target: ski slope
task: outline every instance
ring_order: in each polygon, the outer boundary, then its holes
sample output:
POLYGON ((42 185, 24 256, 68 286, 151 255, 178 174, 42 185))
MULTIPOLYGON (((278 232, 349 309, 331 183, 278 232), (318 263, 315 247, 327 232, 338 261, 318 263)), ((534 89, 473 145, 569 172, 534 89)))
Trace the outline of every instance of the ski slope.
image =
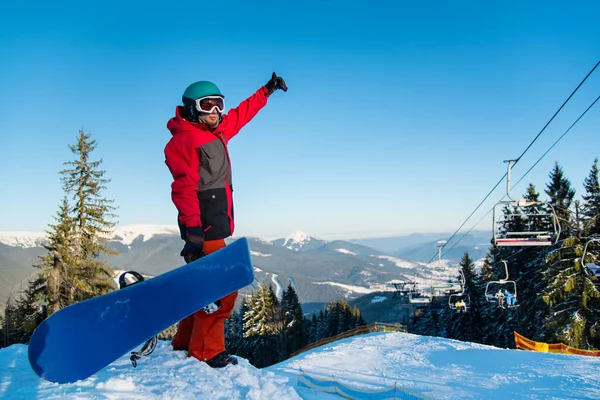
POLYGON ((26 345, 14 345, 0 350, 0 398, 5 399, 177 399, 305 399, 310 400, 341 399, 339 395, 325 393, 299 384, 298 376, 301 371, 313 377, 336 381, 359 392, 387 388, 394 385, 434 399, 600 399, 600 358, 540 353, 503 349, 452 340, 401 333, 373 333, 334 342, 301 354, 289 360, 261 370, 255 368, 242 358, 238 365, 216 370, 180 352, 172 351, 168 342, 161 341, 151 357, 140 362, 134 369, 126 355, 90 378, 70 384, 53 384, 39 379, 29 367, 26 345))

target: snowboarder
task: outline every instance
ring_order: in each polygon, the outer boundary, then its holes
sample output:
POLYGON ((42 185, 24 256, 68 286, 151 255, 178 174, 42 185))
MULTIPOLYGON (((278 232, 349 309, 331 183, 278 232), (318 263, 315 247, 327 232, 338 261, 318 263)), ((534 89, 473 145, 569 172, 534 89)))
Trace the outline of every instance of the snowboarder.
MULTIPOLYGON (((171 196, 178 212, 178 222, 182 238, 185 242, 181 255, 187 263, 225 247, 225 239, 233 234, 234 222, 232 195, 231 167, 227 146, 230 139, 266 105, 268 97, 279 88, 287 92, 286 82, 274 72, 268 82, 237 107, 224 114, 224 96, 214 83, 207 81, 199 81, 187 86, 182 97, 183 105, 176 108, 176 115, 168 121, 167 127, 173 135, 165 148, 166 163, 173 177, 171 196)), ((218 368, 237 363, 237 359, 226 352, 225 345, 224 322, 232 313, 237 296, 234 292, 179 322, 177 332, 172 341, 174 350, 186 350, 192 356, 214 368, 218 368)))

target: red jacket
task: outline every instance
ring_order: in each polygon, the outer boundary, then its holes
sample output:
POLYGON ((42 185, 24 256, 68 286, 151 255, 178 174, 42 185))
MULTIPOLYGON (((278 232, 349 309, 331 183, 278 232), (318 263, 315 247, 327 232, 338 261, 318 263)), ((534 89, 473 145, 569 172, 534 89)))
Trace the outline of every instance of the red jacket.
POLYGON ((237 107, 222 115, 222 120, 214 131, 204 124, 191 122, 184 119, 185 109, 181 106, 176 107, 176 116, 168 121, 167 127, 173 135, 165 148, 165 161, 173 177, 172 190, 172 199, 178 211, 178 221, 183 234, 188 227, 202 227, 206 240, 222 239, 232 235, 234 230, 234 222, 232 194, 231 166, 227 146, 230 139, 237 134, 244 125, 250 121, 267 102, 268 92, 264 86, 237 107))

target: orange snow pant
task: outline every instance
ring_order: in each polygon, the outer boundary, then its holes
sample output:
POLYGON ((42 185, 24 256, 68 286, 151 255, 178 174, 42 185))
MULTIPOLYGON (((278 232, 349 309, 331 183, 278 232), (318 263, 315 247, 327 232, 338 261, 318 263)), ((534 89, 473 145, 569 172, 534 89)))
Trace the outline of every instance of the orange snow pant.
MULTIPOLYGON (((172 341, 172 345, 175 350, 188 350, 188 356, 192 356, 201 361, 207 361, 225 350, 225 329, 224 325, 225 321, 232 313, 238 293, 237 291, 221 299, 221 307, 214 313, 208 314, 201 310, 187 317, 178 323, 177 331, 172 341)), ((225 247, 225 239, 204 242, 204 253, 209 254, 225 247)))

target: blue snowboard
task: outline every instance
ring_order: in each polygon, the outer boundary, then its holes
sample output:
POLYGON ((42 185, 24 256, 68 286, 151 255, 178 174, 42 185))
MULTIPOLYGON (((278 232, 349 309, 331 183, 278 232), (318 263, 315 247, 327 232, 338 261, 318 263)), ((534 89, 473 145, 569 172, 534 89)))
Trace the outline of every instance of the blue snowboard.
POLYGON ((254 278, 247 238, 241 238, 222 249, 189 264, 156 277, 108 294, 69 306, 52 315, 40 324, 32 335, 28 349, 30 366, 42 378, 52 382, 67 383, 87 378, 167 328, 211 303, 252 283, 254 278))

